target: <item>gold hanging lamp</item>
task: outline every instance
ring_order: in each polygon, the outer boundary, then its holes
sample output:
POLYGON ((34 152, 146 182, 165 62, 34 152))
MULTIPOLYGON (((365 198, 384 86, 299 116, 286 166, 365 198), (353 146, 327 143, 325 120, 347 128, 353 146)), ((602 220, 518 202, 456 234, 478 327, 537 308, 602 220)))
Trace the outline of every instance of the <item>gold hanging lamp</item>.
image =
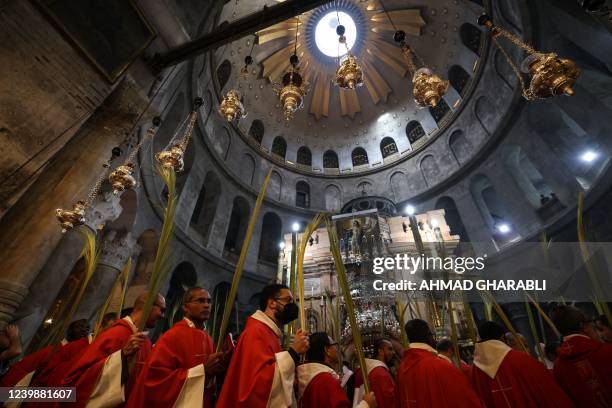
POLYGON ((537 100, 565 94, 571 96, 574 92, 572 87, 580 74, 580 70, 573 60, 559 57, 556 53, 546 53, 537 50, 513 34, 493 23, 491 17, 483 13, 478 19, 478 24, 489 29, 493 41, 500 50, 518 78, 522 88, 523 97, 528 100, 537 100), (530 82, 527 87, 521 72, 505 50, 501 46, 498 40, 499 37, 504 37, 512 43, 525 51, 528 55, 521 64, 522 72, 529 74, 530 82))
MULTIPOLYGON (((244 106, 244 99, 240 91, 231 88, 222 99, 219 109, 219 113, 229 122, 233 122, 244 118, 247 116, 247 112, 244 106)), ((252 57, 250 54, 245 57, 245 64, 240 72, 240 77, 245 80, 248 79, 249 73, 249 66, 254 62, 252 57)), ((253 40, 253 47, 255 42, 253 40)), ((252 46, 251 53, 252 53, 253 48, 252 46)))
POLYGON ((297 53, 297 46, 299 23, 299 19, 296 18, 296 32, 294 54, 289 58, 290 66, 288 71, 284 73, 281 83, 273 83, 273 89, 279 98, 282 105, 284 116, 287 121, 291 120, 297 110, 303 108, 304 98, 308 91, 308 85, 303 79, 298 69, 299 60, 297 53))
POLYGON ((98 178, 96 182, 89 192, 86 200, 79 200, 73 204, 71 209, 56 209, 56 217, 60 224, 62 229, 62 233, 66 233, 67 231, 84 224, 86 221, 85 214, 86 210, 92 206, 100 191, 103 183, 107 177, 112 161, 121 155, 121 149, 118 147, 114 147, 111 156, 103 165, 104 170, 98 178))
POLYGON ((424 63, 406 42, 406 33, 402 30, 397 30, 394 34, 394 41, 399 44, 407 62, 409 71, 412 76, 413 92, 414 99, 417 106, 422 108, 429 107, 435 107, 447 92, 449 86, 449 82, 441 78, 430 69, 426 67, 424 63), (419 59, 423 66, 422 68, 417 68, 415 61, 415 56, 419 59))
POLYGON ((137 145, 130 153, 124 164, 120 165, 112 172, 110 174, 108 178, 113 188, 113 193, 118 194, 123 191, 131 189, 136 186, 137 182, 133 175, 135 167, 135 162, 136 156, 144 143, 149 140, 153 139, 161 122, 160 117, 155 117, 152 122, 152 126, 148 128, 146 134, 137 145))
POLYGON ((356 57, 349 51, 345 35, 345 27, 340 24, 336 28, 336 32, 339 37, 339 43, 345 46, 347 50, 346 58, 343 59, 336 71, 335 78, 335 84, 339 87, 345 89, 354 89, 363 85, 363 73, 362 69, 358 63, 356 57))
POLYGON ((197 110, 202 106, 203 102, 201 96, 194 99, 194 106, 192 111, 185 122, 179 126, 174 136, 165 149, 156 154, 157 161, 164 167, 173 169, 177 173, 182 171, 184 167, 184 163, 183 158, 197 120, 197 110), (181 130, 185 125, 185 130, 180 140, 178 137, 181 130))

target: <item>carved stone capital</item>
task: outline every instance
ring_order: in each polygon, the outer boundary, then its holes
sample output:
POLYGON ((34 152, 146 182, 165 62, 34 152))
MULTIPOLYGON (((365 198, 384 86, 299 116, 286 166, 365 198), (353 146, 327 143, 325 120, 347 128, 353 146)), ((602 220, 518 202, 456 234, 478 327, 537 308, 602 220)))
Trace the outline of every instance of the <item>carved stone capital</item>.
POLYGON ((114 195, 111 191, 107 191, 100 194, 93 207, 86 211, 85 216, 86 220, 85 224, 94 230, 98 230, 102 226, 109 222, 113 221, 119 217, 122 211, 122 207, 120 204, 120 195, 114 195))
POLYGON ((120 271, 124 266, 130 256, 136 255, 140 252, 141 248, 137 243, 137 240, 129 232, 119 236, 116 231, 109 231, 105 236, 102 246, 99 261, 99 265, 105 265, 111 267, 120 271))

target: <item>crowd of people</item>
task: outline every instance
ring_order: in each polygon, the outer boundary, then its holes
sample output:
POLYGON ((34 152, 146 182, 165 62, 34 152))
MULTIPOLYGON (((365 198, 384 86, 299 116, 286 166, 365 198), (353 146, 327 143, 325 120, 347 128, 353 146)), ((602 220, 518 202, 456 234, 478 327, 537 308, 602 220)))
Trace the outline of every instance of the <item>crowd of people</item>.
MULTIPOLYGON (((448 339, 436 340, 428 323, 419 319, 410 320, 404 325, 409 345, 402 353, 398 367, 391 367, 399 356, 391 340, 383 338, 375 342, 375 357, 365 359, 365 366, 351 371, 346 369, 339 375, 339 348, 337 342, 324 332, 313 333, 297 330, 286 349, 282 348, 283 326, 298 318, 298 308, 289 289, 282 284, 271 284, 261 290, 259 310, 250 315, 236 345, 229 336, 217 348, 205 328, 212 307, 210 293, 201 287, 188 288, 182 300, 183 317, 152 345, 146 331, 138 331, 142 321, 150 330, 163 315, 166 307, 164 296, 158 295, 148 315, 144 316, 145 294, 139 296, 129 314, 117 320, 113 314, 105 316, 102 331, 91 341, 89 324, 85 319, 72 322, 62 343, 44 348, 14 363, 0 381, 0 386, 76 387, 76 403, 49 403, 25 402, 21 406, 132 407, 239 407, 250 408, 279 407, 330 408, 353 407, 363 408, 452 407, 574 407, 597 408, 612 407, 612 334, 607 319, 588 321, 583 312, 572 306, 558 306, 552 313, 552 318, 562 337, 562 342, 555 348, 546 347, 546 364, 531 355, 521 335, 508 333, 497 322, 485 321, 479 325, 473 360, 469 365, 456 355, 454 344, 448 339)), ((16 328, 10 326, 0 338, 1 357, 14 357, 17 348, 14 344, 16 328)))

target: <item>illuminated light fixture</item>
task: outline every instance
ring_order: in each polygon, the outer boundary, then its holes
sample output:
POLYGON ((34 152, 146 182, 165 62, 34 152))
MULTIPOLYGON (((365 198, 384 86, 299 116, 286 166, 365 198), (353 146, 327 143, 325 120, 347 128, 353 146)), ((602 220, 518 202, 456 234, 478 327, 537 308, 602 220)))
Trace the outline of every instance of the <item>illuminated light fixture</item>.
POLYGON ((300 229, 300 224, 296 222, 295 221, 292 225, 292 229, 294 232, 298 232, 300 229))
POLYGON ((243 102, 243 98, 240 92, 234 89, 230 89, 223 98, 220 105, 219 109, 219 113, 229 122, 233 122, 246 117, 247 113, 244 107, 243 102))
POLYGON ((282 251, 285 247, 285 243, 281 241, 279 244, 279 247, 282 251))
POLYGON ((345 26, 340 24, 336 28, 336 32, 339 37, 339 43, 345 46, 347 55, 341 61, 335 75, 335 84, 342 89, 354 89, 363 85, 363 72, 354 55, 350 51, 347 42, 347 37, 345 36, 346 30, 345 26))
POLYGON ((580 156, 581 160, 587 163, 591 163, 597 159, 599 155, 598 153, 592 150, 587 150, 580 156))
POLYGON ((580 70, 573 60, 559 57, 556 53, 546 53, 536 50, 516 36, 503 28, 493 24, 491 17, 483 13, 478 19, 478 24, 489 29, 493 41, 499 49, 519 80, 522 88, 523 97, 528 100, 543 99, 564 94, 570 96, 574 94, 572 87, 580 74, 580 70), (498 40, 499 37, 504 37, 512 43, 525 51, 528 55, 521 64, 522 73, 505 50, 501 46, 498 40), (530 78, 529 86, 526 85, 522 72, 527 73, 530 78))
POLYGON ((434 228, 438 227, 439 225, 438 221, 435 219, 431 219, 430 221, 430 225, 434 228))
POLYGON ((331 11, 320 19, 315 28, 315 43, 317 47, 324 55, 335 58, 339 58, 347 54, 355 44, 357 36, 357 28, 354 21, 350 15, 341 11, 331 11), (331 40, 337 32, 337 28, 340 24, 341 17, 345 27, 346 47, 339 47, 336 43, 331 40))
POLYGON ((501 223, 496 226, 497 231, 498 231, 503 234, 506 234, 510 232, 511 230, 511 228, 509 224, 505 223, 501 223))
POLYGON ((407 205, 404 210, 404 211, 407 215, 411 216, 415 214, 415 210, 414 206, 410 205, 407 205))

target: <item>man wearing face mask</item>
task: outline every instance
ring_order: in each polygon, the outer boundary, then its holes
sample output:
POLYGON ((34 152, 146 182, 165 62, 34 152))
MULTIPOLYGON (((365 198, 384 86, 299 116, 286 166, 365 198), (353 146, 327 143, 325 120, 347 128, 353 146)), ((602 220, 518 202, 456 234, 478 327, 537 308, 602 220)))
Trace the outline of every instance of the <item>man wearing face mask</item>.
POLYGON ((293 402, 293 387, 296 367, 299 360, 299 355, 304 354, 309 348, 308 333, 298 329, 287 352, 281 349, 282 326, 298 318, 298 308, 288 287, 281 284, 273 284, 265 287, 261 292, 259 310, 249 317, 234 352, 217 404, 217 408, 262 408, 266 407, 283 408, 291 406, 293 402))

